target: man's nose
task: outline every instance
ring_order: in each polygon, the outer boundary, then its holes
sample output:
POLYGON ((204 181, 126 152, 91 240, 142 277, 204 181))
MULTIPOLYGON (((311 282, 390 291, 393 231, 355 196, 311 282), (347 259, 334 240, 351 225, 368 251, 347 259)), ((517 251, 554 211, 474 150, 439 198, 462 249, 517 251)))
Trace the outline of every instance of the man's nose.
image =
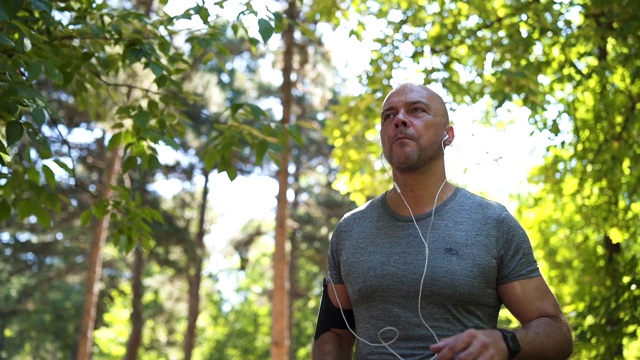
POLYGON ((405 128, 410 126, 410 122, 407 120, 406 115, 404 111, 401 111, 395 116, 394 121, 394 126, 396 129, 401 127, 405 127, 405 128))

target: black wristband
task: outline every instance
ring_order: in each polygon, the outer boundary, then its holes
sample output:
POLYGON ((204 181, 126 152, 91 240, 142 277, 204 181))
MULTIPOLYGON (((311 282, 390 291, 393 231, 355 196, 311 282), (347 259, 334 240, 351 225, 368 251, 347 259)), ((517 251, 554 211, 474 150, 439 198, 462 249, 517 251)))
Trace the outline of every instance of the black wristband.
POLYGON ((521 351, 521 348, 515 332, 503 329, 497 329, 502 335, 508 350, 509 355, 508 359, 510 360, 514 359, 517 354, 521 351))

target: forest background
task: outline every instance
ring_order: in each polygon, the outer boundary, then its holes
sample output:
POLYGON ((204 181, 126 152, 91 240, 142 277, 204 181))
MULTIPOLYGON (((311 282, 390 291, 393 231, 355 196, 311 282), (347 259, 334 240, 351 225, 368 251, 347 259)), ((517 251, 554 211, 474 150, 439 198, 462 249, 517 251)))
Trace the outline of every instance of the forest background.
MULTIPOLYGON (((2 0, 0 12, 0 359, 309 359, 330 233, 341 215, 391 186, 380 164, 377 129, 380 102, 390 87, 406 81, 432 83, 450 106, 457 136, 446 156, 451 181, 509 206, 529 233, 543 273, 554 290, 575 332, 574 359, 636 359, 640 357, 639 229, 640 99, 640 2, 632 0, 396 1, 208 1, 189 3, 175 1, 2 0), (233 204, 241 216, 226 216, 221 210, 233 204)), ((499 319, 504 326, 516 325, 506 312, 499 319)))

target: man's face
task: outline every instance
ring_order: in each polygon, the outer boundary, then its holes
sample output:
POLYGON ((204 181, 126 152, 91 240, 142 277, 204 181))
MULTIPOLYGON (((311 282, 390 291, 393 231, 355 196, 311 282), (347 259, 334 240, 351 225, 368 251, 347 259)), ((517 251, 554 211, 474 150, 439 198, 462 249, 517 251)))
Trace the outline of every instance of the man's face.
POLYGON ((383 150, 386 159, 395 170, 402 171, 415 171, 425 166, 438 156, 442 156, 442 140, 445 135, 445 130, 447 123, 446 107, 440 98, 430 90, 424 87, 415 85, 403 85, 390 93, 384 102, 381 114, 381 129, 380 133, 383 150))

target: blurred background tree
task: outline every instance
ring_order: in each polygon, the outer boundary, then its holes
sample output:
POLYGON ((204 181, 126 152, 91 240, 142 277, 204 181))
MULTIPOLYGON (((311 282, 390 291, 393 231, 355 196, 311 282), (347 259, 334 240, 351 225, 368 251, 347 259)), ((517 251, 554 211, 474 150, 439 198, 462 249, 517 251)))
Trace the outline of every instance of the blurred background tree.
MULTIPOLYGON (((282 358, 309 359, 329 236, 342 214, 389 187, 389 180, 379 165, 378 107, 390 87, 406 81, 436 84, 454 113, 466 105, 483 110, 471 116, 488 127, 507 128, 526 122, 534 136, 542 136, 544 158, 530 172, 528 191, 514 195, 518 217, 529 232, 543 272, 559 298, 576 334, 574 358, 633 359, 640 356, 638 301, 640 199, 635 168, 640 161, 639 80, 640 2, 628 0, 598 1, 378 1, 210 2, 176 5, 175 1, 7 1, 0 4, 0 284, 0 359, 85 357, 77 351, 83 342, 95 358, 265 359, 273 356, 272 314, 276 275, 273 261, 277 217, 246 218, 246 225, 230 238, 218 230, 231 226, 215 210, 221 172, 230 179, 281 176, 281 205, 287 208, 282 246, 289 283, 284 323, 289 328, 282 358), (370 61, 357 76, 335 64, 336 55, 355 40, 370 46, 356 56, 370 61), (90 319, 92 342, 79 335, 90 271, 96 275, 95 319, 90 319), (97 273, 90 261, 99 222, 103 221, 105 246, 96 253, 102 263, 97 273), (106 173, 116 154, 121 154, 121 170, 115 168, 111 185, 106 173), (515 107, 526 110, 506 121, 500 112, 515 107), (288 124, 280 124, 288 107, 288 124), (296 11, 284 11, 292 3, 296 11)), ((474 178, 461 176, 457 181, 461 186, 474 184, 474 178)), ((253 199, 241 205, 247 210, 255 206, 253 199)))

